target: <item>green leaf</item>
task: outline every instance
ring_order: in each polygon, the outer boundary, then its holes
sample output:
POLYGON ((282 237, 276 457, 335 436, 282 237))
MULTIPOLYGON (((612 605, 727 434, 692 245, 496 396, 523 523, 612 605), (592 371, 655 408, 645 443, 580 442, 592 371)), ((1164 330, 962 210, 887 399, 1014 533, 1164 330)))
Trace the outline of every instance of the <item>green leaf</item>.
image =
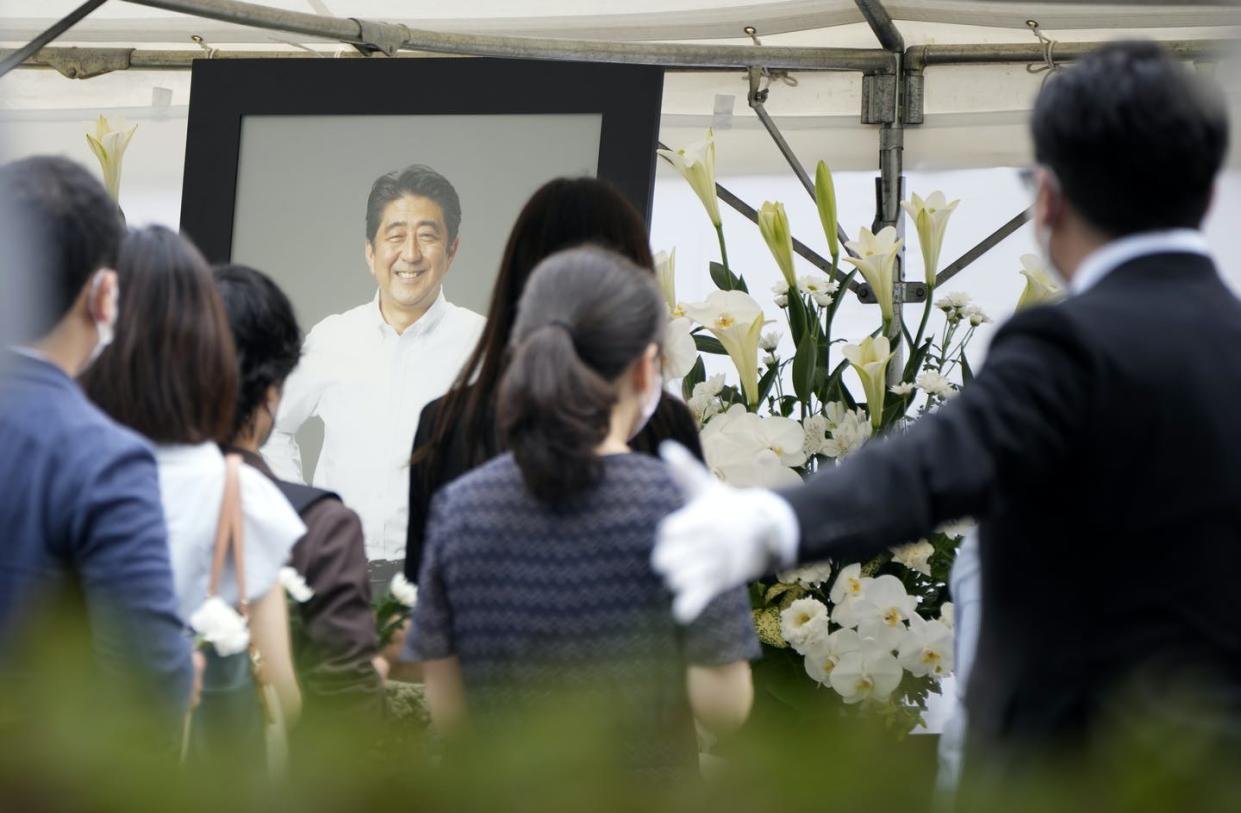
POLYGON ((972 369, 963 351, 961 357, 962 380, 963 386, 968 384, 973 380, 974 376, 972 369))
POLYGON ((686 376, 682 379, 682 392, 684 400, 688 401, 692 396, 693 389, 699 383, 705 381, 705 368, 703 360, 700 355, 696 362, 686 376))
POLYGON ((794 360, 792 373, 794 390, 799 400, 803 402, 808 402, 814 388, 814 382, 818 360, 819 341, 817 336, 812 332, 807 332, 799 343, 794 360))
POLYGON ((856 409, 858 405, 842 382, 843 373, 848 366, 847 360, 839 363, 834 369, 825 386, 825 395, 824 402, 837 401, 842 401, 849 410, 856 409))
POLYGON ((810 317, 807 312, 804 300, 800 292, 795 289, 789 289, 787 296, 788 303, 787 310, 791 336, 795 346, 800 347, 803 337, 808 330, 810 317))
POLYGON ((905 367, 902 378, 903 383, 912 381, 917 374, 925 360, 933 342, 928 338, 924 343, 911 354, 910 358, 905 367))
POLYGON ((748 293, 748 289, 744 280, 740 275, 733 274, 721 264, 713 261, 709 263, 709 270, 711 278, 718 288, 722 290, 739 290, 748 293), (731 278, 731 285, 728 283, 731 278))
POLYGON ((721 343, 713 337, 705 335, 694 335, 693 338, 699 351, 709 353, 720 355, 727 355, 727 352, 721 343))
POLYGON ((766 399, 775 382, 780 370, 779 366, 775 365, 768 368, 759 381, 759 401, 761 402, 766 399))
POLYGON ((797 405, 798 402, 796 397, 791 395, 785 395, 780 401, 780 414, 784 417, 789 417, 792 413, 797 405))

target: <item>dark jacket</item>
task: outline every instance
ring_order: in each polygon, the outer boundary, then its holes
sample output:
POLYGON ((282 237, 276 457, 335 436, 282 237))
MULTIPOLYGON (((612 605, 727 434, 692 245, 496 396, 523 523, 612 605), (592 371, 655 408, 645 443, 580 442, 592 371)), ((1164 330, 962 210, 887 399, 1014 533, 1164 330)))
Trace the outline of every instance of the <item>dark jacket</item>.
POLYGON ((344 702, 355 708, 356 701, 378 713, 382 707, 382 682, 371 661, 379 651, 360 519, 334 493, 277 480, 260 456, 244 450, 228 449, 242 455, 245 462, 263 472, 279 486, 306 525, 307 533, 292 548, 290 564, 304 579, 315 595, 299 606, 299 623, 293 624, 293 650, 304 688, 309 696, 337 704, 344 702))
MULTIPOLYGON (((411 583, 417 583, 427 520, 432 498, 445 485, 479 465, 497 456, 503 451, 492 419, 486 422, 491 430, 474 437, 458 424, 442 449, 431 459, 418 459, 410 466, 410 495, 406 553, 404 571, 411 583)), ((629 444, 633 450, 657 455, 659 442, 669 439, 679 442, 701 460, 703 456, 696 423, 688 407, 678 399, 665 393, 645 427, 629 444)), ((429 402, 422 411, 413 444, 415 454, 429 443, 444 397, 429 402)))
POLYGON ((1179 253, 1147 256, 1127 262, 1077 297, 1017 314, 995 335, 985 367, 958 397, 899 437, 874 444, 786 497, 794 507, 802 532, 800 559, 863 559, 891 545, 919 538, 944 521, 971 515, 980 520, 983 613, 976 661, 967 692, 972 752, 995 745, 1035 747, 1083 743, 1119 704, 1130 714, 1156 713, 1164 696, 1153 697, 1150 710, 1134 709, 1134 696, 1113 705, 1121 689, 1154 684, 1167 691, 1181 680, 1213 682, 1222 705, 1241 709, 1241 613, 1237 612, 1235 580, 1241 569, 1241 306, 1206 256, 1179 253))

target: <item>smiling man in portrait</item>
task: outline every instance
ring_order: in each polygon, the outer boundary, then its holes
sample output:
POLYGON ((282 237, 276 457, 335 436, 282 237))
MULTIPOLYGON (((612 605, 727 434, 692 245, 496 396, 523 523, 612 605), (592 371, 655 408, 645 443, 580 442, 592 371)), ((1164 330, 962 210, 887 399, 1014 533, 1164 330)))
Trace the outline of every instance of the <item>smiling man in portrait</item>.
POLYGON ((458 251, 461 207, 456 190, 446 178, 425 165, 412 165, 375 179, 367 201, 364 258, 378 288, 373 300, 322 320, 307 335, 300 364, 286 383, 273 433, 261 451, 278 478, 305 482, 338 493, 361 517, 374 584, 381 583, 397 571, 404 552, 407 521, 408 455, 422 406, 447 390, 480 335, 485 319, 446 300, 442 284, 458 251), (297 432, 314 416, 324 421, 323 445, 312 475, 303 469, 297 432))

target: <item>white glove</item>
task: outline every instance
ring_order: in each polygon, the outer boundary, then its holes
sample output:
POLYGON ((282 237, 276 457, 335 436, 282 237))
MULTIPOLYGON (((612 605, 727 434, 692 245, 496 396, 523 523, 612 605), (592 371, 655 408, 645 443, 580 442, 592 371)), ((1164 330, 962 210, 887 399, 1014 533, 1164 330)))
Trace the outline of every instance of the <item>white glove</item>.
POLYGON ((798 524, 790 504, 769 490, 754 488, 740 489, 724 484, 703 467, 686 448, 670 440, 660 445, 660 453, 688 501, 684 507, 666 517, 659 526, 651 563, 674 594, 673 614, 680 623, 690 623, 716 595, 794 562, 799 539, 798 524))

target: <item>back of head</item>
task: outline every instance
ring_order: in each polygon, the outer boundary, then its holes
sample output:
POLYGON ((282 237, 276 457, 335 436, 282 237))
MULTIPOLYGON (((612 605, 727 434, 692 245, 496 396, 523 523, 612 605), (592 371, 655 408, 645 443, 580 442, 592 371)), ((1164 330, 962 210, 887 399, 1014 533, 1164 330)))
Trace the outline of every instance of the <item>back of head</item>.
POLYGON ((124 229, 118 208, 101 184, 85 168, 67 159, 55 157, 32 157, 0 166, 0 197, 5 209, 0 215, 0 235, 7 280, 18 285, 18 290, 6 289, 5 297, 11 305, 18 300, 22 302, 9 315, 22 321, 6 338, 26 342, 44 336, 66 315, 93 274, 100 269, 115 267, 124 229))
POLYGON ((87 395, 111 417, 159 444, 225 443, 231 440, 238 376, 234 346, 225 312, 209 265, 193 245, 179 235, 158 225, 130 232, 122 246, 117 271, 121 291, 115 340, 81 378, 87 395))
POLYGON ((1223 164, 1228 138, 1227 110, 1220 89, 1176 60, 1154 42, 1123 42, 1104 46, 1051 77, 1036 102, 1031 121, 1036 160, 1054 173, 1066 198, 1090 225, 1113 238, 1143 231, 1199 227, 1210 203, 1214 179, 1223 164))
POLYGON ((511 357, 501 381, 498 401, 500 428, 530 490, 540 500, 554 504, 572 497, 597 482, 600 463, 595 451, 608 435, 612 409, 617 400, 617 379, 654 343, 661 341, 666 308, 652 278, 616 253, 596 247, 582 247, 556 253, 539 264, 530 278, 521 297, 510 346, 511 357))
POLYGON ((255 412, 263 402, 270 387, 280 388, 298 363, 301 351, 301 334, 291 303, 285 294, 269 277, 254 269, 240 265, 226 265, 215 268, 216 285, 223 303, 235 345, 239 370, 239 385, 232 433, 234 438, 252 422, 255 412))

